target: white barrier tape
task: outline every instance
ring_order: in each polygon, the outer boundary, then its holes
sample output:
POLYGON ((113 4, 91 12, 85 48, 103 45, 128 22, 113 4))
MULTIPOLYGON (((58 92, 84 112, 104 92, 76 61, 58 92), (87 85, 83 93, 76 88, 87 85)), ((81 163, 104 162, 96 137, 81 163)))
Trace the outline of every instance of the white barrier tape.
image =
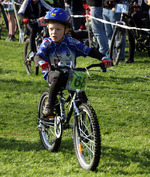
POLYGON ((122 25, 115 23, 109 22, 105 20, 96 18, 94 16, 86 15, 71 15, 71 17, 77 18, 81 17, 85 18, 83 17, 89 17, 99 21, 103 23, 109 24, 121 27, 121 28, 130 29, 128 30, 132 29, 146 31, 150 31, 150 29, 144 28, 142 28, 130 27, 126 25, 122 25))
MULTIPOLYGON (((11 3, 13 6, 13 3, 11 2, 3 2, 2 4, 10 5, 11 3)), ((14 4, 21 6, 21 4, 14 2, 14 4)))
POLYGON ((13 3, 19 6, 23 5, 20 3, 15 2, 13 3))

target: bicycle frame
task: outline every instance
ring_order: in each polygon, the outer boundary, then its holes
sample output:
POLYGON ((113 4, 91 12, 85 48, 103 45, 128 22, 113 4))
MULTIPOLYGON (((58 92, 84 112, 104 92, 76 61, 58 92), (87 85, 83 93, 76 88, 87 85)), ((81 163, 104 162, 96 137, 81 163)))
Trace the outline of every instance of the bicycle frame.
POLYGON ((76 104, 78 101, 82 101, 81 100, 80 96, 77 101, 76 99, 77 95, 77 91, 74 91, 73 96, 72 95, 70 92, 69 95, 67 99, 66 99, 62 96, 62 92, 64 91, 61 91, 57 94, 59 95, 60 109, 60 115, 62 118, 64 122, 64 128, 68 128, 68 125, 70 121, 73 111, 74 111, 75 115, 76 116, 74 117, 79 116, 79 110, 76 104), (64 104, 66 104, 69 103, 68 105, 69 107, 66 117, 65 115, 64 104))

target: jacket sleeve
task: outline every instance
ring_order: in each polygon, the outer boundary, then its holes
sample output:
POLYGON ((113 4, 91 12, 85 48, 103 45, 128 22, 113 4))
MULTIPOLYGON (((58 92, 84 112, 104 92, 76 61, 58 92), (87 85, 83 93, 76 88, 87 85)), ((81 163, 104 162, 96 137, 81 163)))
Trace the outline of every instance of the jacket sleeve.
POLYGON ((42 57, 39 55, 35 55, 34 60, 37 67, 39 64, 38 62, 40 61, 44 61, 42 57))
POLYGON ((105 55, 102 53, 101 53, 95 49, 93 48, 92 47, 88 55, 89 56, 93 58, 95 58, 99 60, 101 60, 105 55))
POLYGON ((24 1, 20 8, 18 12, 18 16, 20 14, 24 14, 28 5, 29 1, 30 0, 24 0, 24 1))
POLYGON ((40 0, 42 5, 48 10, 51 10, 53 7, 48 4, 43 0, 40 0))

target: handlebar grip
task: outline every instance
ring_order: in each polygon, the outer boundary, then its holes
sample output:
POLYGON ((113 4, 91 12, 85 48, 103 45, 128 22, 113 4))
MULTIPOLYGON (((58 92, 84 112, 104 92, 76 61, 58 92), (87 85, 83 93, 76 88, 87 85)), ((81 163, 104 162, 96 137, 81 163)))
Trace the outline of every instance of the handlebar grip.
POLYGON ((100 66, 103 72, 106 72, 106 65, 105 67, 104 63, 100 63, 100 66))
POLYGON ((92 64, 87 67, 87 69, 89 69, 93 67, 100 67, 104 73, 105 71, 106 73, 106 68, 104 64, 105 63, 100 63, 98 64, 92 64))
POLYGON ((75 70, 80 71, 86 71, 86 68, 75 68, 75 70))
POLYGON ((105 72, 107 71, 105 66, 104 63, 100 63, 98 64, 92 64, 85 68, 74 68, 78 71, 86 71, 86 69, 89 69, 95 67, 100 67, 104 73, 105 72))
POLYGON ((30 19, 30 22, 28 23, 32 24, 36 24, 38 21, 38 19, 30 19))

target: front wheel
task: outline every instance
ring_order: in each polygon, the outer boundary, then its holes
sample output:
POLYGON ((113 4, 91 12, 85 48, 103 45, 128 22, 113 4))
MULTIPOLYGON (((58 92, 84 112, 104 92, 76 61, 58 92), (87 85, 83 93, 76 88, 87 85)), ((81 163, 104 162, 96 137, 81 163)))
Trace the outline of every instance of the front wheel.
POLYGON ((30 40, 28 37, 25 42, 24 51, 24 62, 27 74, 30 74, 35 71, 35 75, 38 75, 39 69, 39 67, 37 66, 35 66, 35 61, 34 63, 33 59, 30 59, 29 56, 31 52, 30 47, 30 40))
POLYGON ((92 107, 86 104, 82 104, 79 106, 79 110, 80 114, 74 122, 73 137, 74 135, 74 143, 75 151, 79 165, 84 169, 89 170, 95 170, 97 167, 99 163, 101 151, 101 145, 100 130, 98 120, 94 110, 92 107))
MULTIPOLYGON (((42 121, 41 121, 43 110, 46 105, 46 104, 48 101, 49 92, 48 91, 44 91, 40 98, 38 110, 38 125, 40 137, 42 143, 45 149, 47 149, 49 151, 54 152, 58 151, 59 148, 61 143, 61 133, 56 131, 56 127, 55 125, 61 125, 55 123, 56 119, 56 116, 52 121, 47 123, 42 121)), ((55 102, 57 102, 55 107, 54 109, 55 113, 59 116, 60 115, 60 111, 58 101, 55 102)), ((57 119, 57 123, 59 121, 61 121, 57 119)), ((59 126, 57 129, 58 130, 59 130, 59 126)))
POLYGON ((120 60, 121 52, 123 49, 123 42, 125 34, 125 29, 119 28, 121 27, 116 27, 114 30, 111 41, 110 50, 110 57, 113 61, 113 64, 116 65, 118 64, 120 60))

